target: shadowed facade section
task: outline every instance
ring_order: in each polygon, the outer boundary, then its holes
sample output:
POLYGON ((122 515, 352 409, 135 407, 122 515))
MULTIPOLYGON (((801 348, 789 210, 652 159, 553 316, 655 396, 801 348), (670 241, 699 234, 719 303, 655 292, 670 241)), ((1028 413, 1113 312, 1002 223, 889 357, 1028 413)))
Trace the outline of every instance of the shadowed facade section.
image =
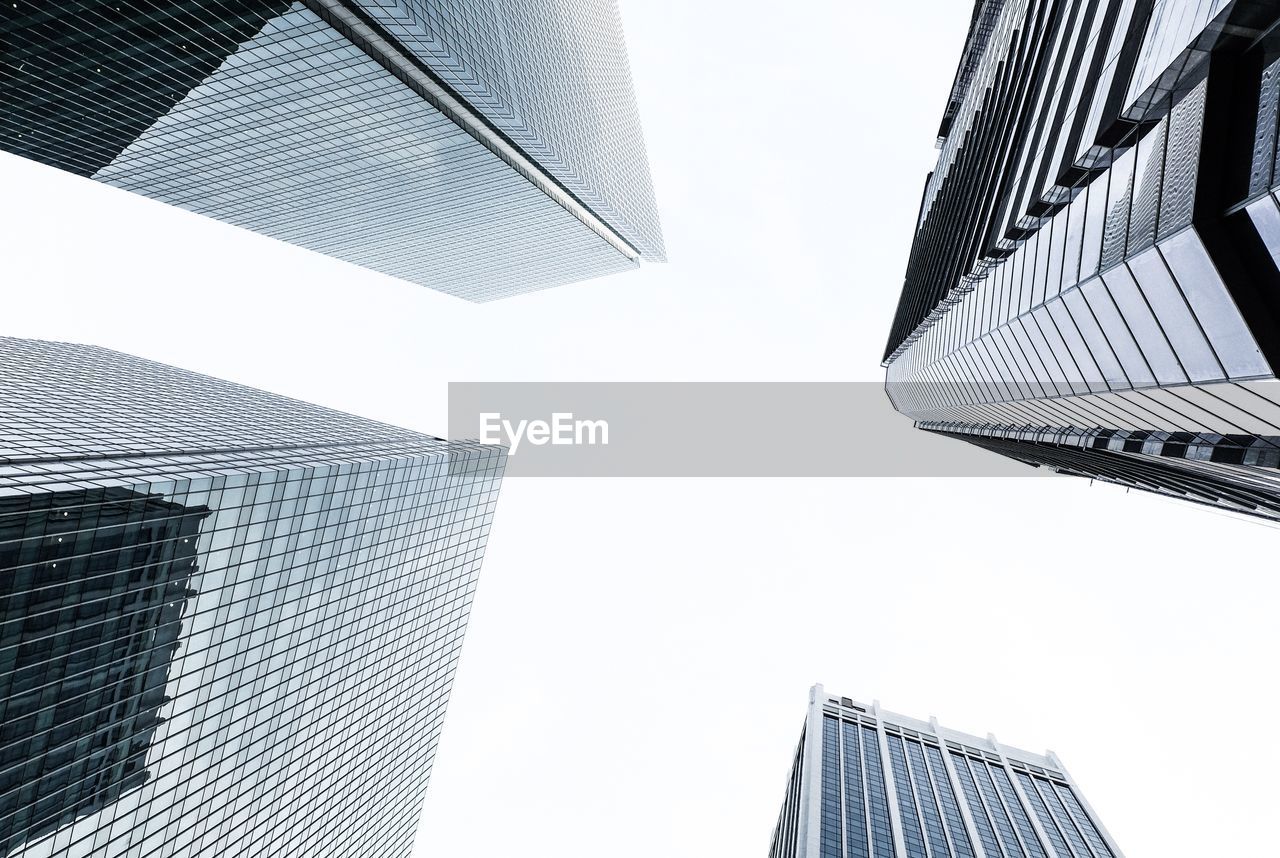
POLYGON ((93 489, 0 499, 0 716, 0 854, 10 854, 22 844, 100 810, 148 781, 147 757, 166 697, 169 668, 178 646, 181 622, 195 565, 200 523, 209 513, 125 489, 93 489))
POLYGON ((29 0, 0 7, 0 149, 86 177, 105 167, 159 118, 166 114, 270 19, 288 9, 289 0, 181 0, 172 3, 141 0, 29 0))

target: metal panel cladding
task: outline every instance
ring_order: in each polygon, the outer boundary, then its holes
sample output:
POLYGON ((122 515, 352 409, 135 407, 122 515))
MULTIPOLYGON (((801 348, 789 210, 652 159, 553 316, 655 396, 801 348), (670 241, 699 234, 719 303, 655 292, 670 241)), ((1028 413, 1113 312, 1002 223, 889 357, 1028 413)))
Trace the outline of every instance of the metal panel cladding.
POLYGON ((938 165, 927 181, 901 297, 885 353, 889 399, 921 428, 941 432, 1030 464, 1274 519, 1280 517, 1280 309, 1280 206, 1276 198, 1278 9, 1260 0, 1095 0, 1069 4, 1048 0, 980 0, 940 129, 938 165))

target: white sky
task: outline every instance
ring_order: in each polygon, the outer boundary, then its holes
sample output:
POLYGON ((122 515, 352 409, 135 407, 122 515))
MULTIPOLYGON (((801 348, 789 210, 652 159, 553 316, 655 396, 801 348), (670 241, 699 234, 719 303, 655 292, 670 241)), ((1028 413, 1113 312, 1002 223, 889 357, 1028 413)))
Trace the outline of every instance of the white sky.
MULTIPOLYGON (((422 856, 746 856, 766 853, 811 683, 947 725, 1062 757, 1128 856, 1246 855, 1271 842, 1280 747, 1252 720, 1276 709, 1275 529, 1188 505, 1067 478, 1035 480, 509 480, 504 491, 423 820, 422 856)), ((9 156, 0 156, 0 271, 7 286, 1 333, 95 343, 420 430, 443 434, 448 381, 875 380, 938 124, 971 9, 959 0, 886 3, 623 0, 623 13, 672 264, 494 304, 474 306, 9 156)))

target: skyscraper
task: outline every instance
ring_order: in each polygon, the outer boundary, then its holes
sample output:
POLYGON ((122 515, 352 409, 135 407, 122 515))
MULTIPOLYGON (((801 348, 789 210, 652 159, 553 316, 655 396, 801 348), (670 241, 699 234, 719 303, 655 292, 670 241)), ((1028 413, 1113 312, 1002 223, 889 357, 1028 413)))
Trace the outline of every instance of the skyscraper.
POLYGON ((145 757, 160 721, 169 667, 176 649, 201 523, 209 510, 182 506, 130 489, 114 488, 56 491, 33 496, 0 495, 0 570, 13 578, 3 582, 0 690, 0 855, 10 855, 22 844, 106 807, 149 778, 145 757))
POLYGON ((1280 172, 1276 133, 1280 98, 1280 6, 1258 0, 1086 0, 979 0, 940 128, 938 164, 926 182, 903 291, 885 353, 888 396, 919 428, 944 433, 1034 465, 1263 516, 1280 519, 1280 324, 1280 172))
POLYGON ((471 300, 493 299, 633 268, 641 258, 661 262, 664 252, 616 0, 196 0, 19 0, 0 7, 0 149, 471 300))
POLYGON ((0 856, 388 856, 409 854, 492 516, 504 460, 503 448, 448 442, 98 348, 0 338, 0 856))
POLYGON ((1038 755, 1005 746, 989 735, 984 739, 940 727, 935 718, 925 722, 881 710, 877 702, 867 707, 848 698, 828 696, 820 684, 811 689, 809 707, 768 858, 1124 858, 1055 754, 1038 755))

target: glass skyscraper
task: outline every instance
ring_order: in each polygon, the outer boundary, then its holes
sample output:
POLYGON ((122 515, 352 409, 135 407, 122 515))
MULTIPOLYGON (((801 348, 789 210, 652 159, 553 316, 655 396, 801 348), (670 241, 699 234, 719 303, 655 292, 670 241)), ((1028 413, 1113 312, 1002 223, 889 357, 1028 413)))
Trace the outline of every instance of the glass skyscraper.
POLYGON ((890 400, 922 429, 947 434, 1031 464, 1271 518, 1280 518, 1280 266, 1280 158, 1276 148, 1280 108, 1280 5, 1259 0, 979 0, 940 128, 938 164, 926 184, 902 294, 884 357, 890 400))
POLYGON ((820 684, 811 690, 808 711, 768 858, 1124 858, 1120 851, 1056 756, 1034 754, 1003 745, 990 736, 984 739, 940 727, 935 718, 926 722, 883 711, 876 702, 868 706, 843 697, 828 696, 820 684))
POLYGON ((487 300, 634 268, 640 259, 663 261, 664 250, 616 0, 189 0, 20 0, 0 7, 0 148, 363 266, 473 300, 487 300))
POLYGON ((35 858, 182 856, 404 856, 410 852, 498 491, 506 452, 500 447, 448 442, 99 348, 0 338, 0 856, 35 858))

